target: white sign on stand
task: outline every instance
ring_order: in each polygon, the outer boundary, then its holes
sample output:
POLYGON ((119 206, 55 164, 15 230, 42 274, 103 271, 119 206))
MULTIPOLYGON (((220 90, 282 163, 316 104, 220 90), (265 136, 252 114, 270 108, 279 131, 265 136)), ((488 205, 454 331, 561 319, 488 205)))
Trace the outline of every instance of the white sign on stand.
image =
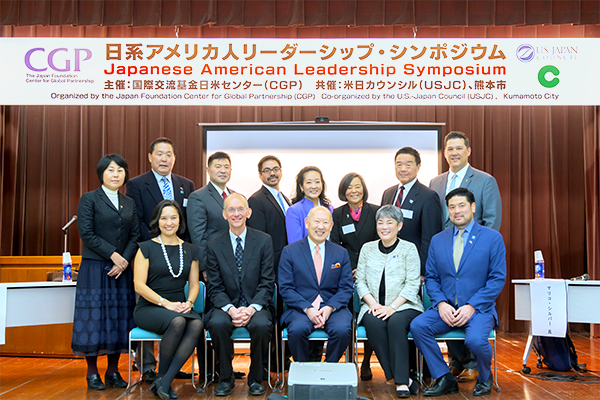
POLYGON ((567 289, 565 280, 553 279, 539 279, 530 283, 532 334, 535 336, 566 337, 567 325, 567 289))

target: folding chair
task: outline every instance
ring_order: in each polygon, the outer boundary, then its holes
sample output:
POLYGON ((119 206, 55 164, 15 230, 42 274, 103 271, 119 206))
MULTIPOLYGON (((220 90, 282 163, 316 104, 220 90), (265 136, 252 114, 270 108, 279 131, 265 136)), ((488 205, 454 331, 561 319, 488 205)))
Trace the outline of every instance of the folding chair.
MULTIPOLYGON (((436 335, 435 336, 436 341, 458 340, 465 340, 465 331, 461 328, 456 328, 444 334, 436 335)), ((488 340, 493 341, 493 349, 494 371, 494 386, 496 386, 497 393, 501 391, 501 390, 497 380, 497 356, 496 337, 496 333, 493 328, 488 336, 488 340)), ((431 299, 427 293, 425 285, 423 285, 423 302, 425 310, 431 307, 431 299)), ((419 378, 422 382, 423 372, 423 357, 420 353, 419 360, 419 378)))
MULTIPOLYGON (((129 338, 129 357, 128 386, 126 392, 127 394, 133 386, 134 387, 142 382, 141 378, 143 371, 140 370, 140 380, 131 385, 131 345, 132 341, 139 341, 143 342, 148 341, 156 341, 158 342, 162 340, 162 335, 147 331, 138 327, 136 327, 130 331, 129 338)), ((205 295, 205 286, 203 282, 199 282, 200 288, 198 296, 193 307, 194 311, 200 314, 204 313, 205 295)), ((143 365, 143 346, 140 346, 140 365, 143 365)), ((192 384, 195 389, 194 372, 194 362, 192 362, 192 384)), ((186 282, 185 291, 186 299, 188 292, 188 285, 186 282)))

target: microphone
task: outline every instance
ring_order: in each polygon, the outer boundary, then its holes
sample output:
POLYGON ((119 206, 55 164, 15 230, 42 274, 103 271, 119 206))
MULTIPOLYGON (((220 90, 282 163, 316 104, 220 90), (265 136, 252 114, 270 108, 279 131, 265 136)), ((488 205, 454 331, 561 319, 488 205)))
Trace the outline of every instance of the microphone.
POLYGON ((77 215, 74 215, 70 221, 64 226, 61 228, 64 233, 66 233, 67 229, 77 220, 77 215))
POLYGON ((571 281, 587 281, 589 280, 589 276, 587 273, 580 276, 568 279, 571 281))

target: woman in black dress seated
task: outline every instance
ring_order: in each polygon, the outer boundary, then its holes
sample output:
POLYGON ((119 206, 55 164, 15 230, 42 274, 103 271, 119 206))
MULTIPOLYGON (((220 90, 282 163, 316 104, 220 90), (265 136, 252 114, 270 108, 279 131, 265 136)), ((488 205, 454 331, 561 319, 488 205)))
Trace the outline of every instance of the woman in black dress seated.
POLYGON ((199 247, 179 239, 178 234, 184 233, 185 225, 179 204, 172 200, 163 200, 156 206, 150 223, 151 233, 156 238, 140 243, 135 260, 134 282, 136 291, 141 296, 134 312, 135 322, 140 328, 163 335, 160 346, 158 377, 149 389, 163 400, 178 397, 170 386, 177 373, 191 355, 197 343, 203 328, 201 317, 192 308, 199 293, 199 247), (184 289, 186 283, 189 283, 189 292, 186 300, 184 289))
POLYGON ((97 165, 97 173, 101 186, 95 190, 82 195, 77 210, 79 234, 83 243, 82 257, 76 290, 75 308, 71 348, 75 354, 85 356, 87 364, 87 384, 89 389, 102 390, 106 388, 98 372, 97 361, 98 355, 107 355, 106 385, 122 388, 128 387, 118 372, 119 353, 127 353, 129 331, 134 328, 133 313, 135 305, 135 298, 132 269, 128 267, 135 253, 137 246, 136 242, 139 236, 138 221, 134 200, 120 193, 119 188, 128 180, 128 166, 126 160, 118 154, 107 154, 101 158, 97 165))

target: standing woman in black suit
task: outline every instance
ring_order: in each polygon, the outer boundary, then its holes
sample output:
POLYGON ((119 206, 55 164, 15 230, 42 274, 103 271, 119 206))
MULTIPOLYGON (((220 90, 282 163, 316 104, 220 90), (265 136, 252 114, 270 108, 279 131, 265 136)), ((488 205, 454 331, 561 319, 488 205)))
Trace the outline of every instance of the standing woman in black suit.
POLYGON ((127 385, 118 372, 119 354, 128 352, 128 333, 135 325, 133 319, 133 312, 135 305, 135 296, 132 270, 128 267, 135 254, 139 234, 138 217, 133 200, 118 191, 128 179, 128 166, 126 160, 118 154, 109 154, 102 157, 97 166, 97 174, 101 184, 100 188, 82 195, 77 210, 79 235, 83 242, 82 259, 79 271, 76 293, 72 341, 72 348, 75 354, 85 356, 87 364, 87 384, 90 389, 101 390, 106 389, 97 369, 97 356, 106 354, 108 366, 105 375, 105 384, 124 389, 127 385))
MULTIPOLYGON (((333 228, 331 232, 331 241, 344 247, 348 251, 354 277, 355 277, 360 251, 364 243, 378 239, 375 216, 379 206, 367 203, 368 191, 363 177, 356 173, 349 173, 342 178, 338 190, 339 199, 347 203, 333 210, 333 228)), ((361 380, 372 380, 372 373, 370 367, 370 359, 373 351, 369 343, 364 342, 364 355, 360 373, 361 380)))

